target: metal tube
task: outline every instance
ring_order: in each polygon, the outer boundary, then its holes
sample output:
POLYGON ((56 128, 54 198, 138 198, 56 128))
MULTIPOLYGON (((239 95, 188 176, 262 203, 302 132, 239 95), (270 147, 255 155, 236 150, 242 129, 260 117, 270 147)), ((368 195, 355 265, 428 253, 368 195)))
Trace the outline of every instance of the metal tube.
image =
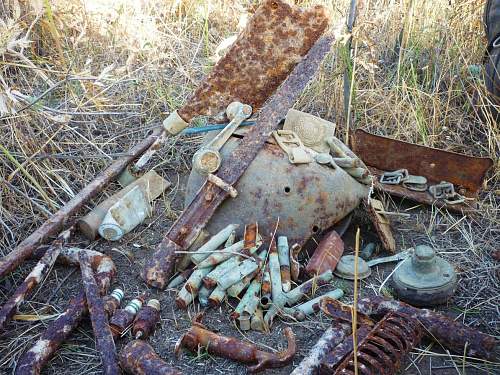
POLYGON ((254 259, 247 259, 239 264, 236 268, 230 271, 224 275, 218 280, 217 285, 221 287, 224 291, 234 284, 241 280, 246 276, 258 269, 259 265, 254 259))
POLYGON ((225 290, 218 286, 217 286, 210 295, 208 301, 209 299, 209 302, 210 306, 215 307, 220 305, 225 298, 226 296, 225 290))
MULTIPOLYGON (((240 294, 250 283, 254 277, 258 276, 261 272, 262 266, 258 266, 260 267, 248 275, 238 282, 234 284, 226 290, 227 295, 235 298, 240 295, 240 294)), ((267 255, 267 251, 265 250, 258 255, 257 260, 259 264, 263 264, 264 261, 267 255)))
POLYGON ((261 284, 259 280, 253 280, 244 295, 235 309, 231 316, 234 319, 238 318, 242 312, 246 311, 249 316, 253 315, 259 303, 259 297, 261 284))
POLYGON ((188 269, 181 272, 175 277, 171 280, 167 287, 169 289, 173 289, 186 282, 194 271, 193 269, 188 269))
POLYGON ((215 235, 213 236, 203 245, 196 251, 191 254, 191 259, 193 263, 198 264, 209 256, 211 252, 215 250, 220 246, 226 242, 226 241, 239 226, 235 224, 230 224, 215 235))
POLYGON ((132 328, 132 334, 135 339, 145 339, 150 336, 153 332, 157 324, 160 320, 160 303, 157 299, 152 299, 147 302, 147 305, 140 309, 137 315, 134 320, 132 328))
POLYGON ((199 288, 198 295, 198 300, 201 306, 203 307, 207 307, 209 304, 209 297, 213 291, 215 289, 213 288, 210 289, 205 286, 201 286, 201 288, 199 288))
POLYGON ((208 257, 197 264, 198 268, 208 267, 217 265, 234 256, 243 249, 244 241, 242 240, 228 247, 226 247, 221 251, 215 251, 207 256, 208 257))
POLYGON ((278 255, 280 266, 281 277, 282 285, 282 291, 286 292, 290 291, 291 287, 290 266, 290 255, 287 237, 281 235, 278 239, 278 245, 277 247, 278 251, 278 255))
POLYGON ((319 311, 321 306, 321 300, 327 297, 334 299, 340 299, 344 294, 341 289, 335 289, 313 299, 309 301, 299 305, 292 307, 295 309, 302 312, 306 315, 310 315, 314 313, 319 311))
POLYGON ((203 278, 211 271, 213 267, 208 267, 204 268, 200 268, 193 271, 193 272, 187 281, 184 287, 187 291, 194 295, 197 295, 200 288, 201 287, 203 278))
POLYGON ((281 308, 285 306, 286 301, 287 301, 282 289, 282 284, 279 259, 276 244, 276 243, 273 239, 270 246, 269 261, 269 271, 270 269, 271 284, 272 304, 267 312, 264 317, 265 324, 270 327, 274 318, 278 313, 281 308))
POLYGON ((289 292, 285 294, 288 306, 292 306, 298 302, 304 297, 314 291, 314 289, 320 286, 328 284, 333 278, 333 274, 330 269, 322 274, 314 277, 297 287, 293 289, 289 292))

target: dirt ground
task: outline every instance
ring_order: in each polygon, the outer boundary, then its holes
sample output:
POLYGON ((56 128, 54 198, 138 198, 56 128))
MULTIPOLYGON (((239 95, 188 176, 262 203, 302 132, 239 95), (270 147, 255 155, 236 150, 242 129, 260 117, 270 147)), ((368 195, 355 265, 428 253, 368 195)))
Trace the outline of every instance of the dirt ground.
MULTIPOLYGON (((180 184, 174 195, 168 194, 155 203, 155 214, 143 224, 117 242, 97 241, 90 244, 83 238, 75 239, 71 245, 91 248, 111 256, 118 270, 113 286, 124 288, 127 301, 147 290, 150 296, 159 299, 162 306, 161 323, 149 341, 161 357, 184 373, 199 374, 246 374, 245 367, 232 361, 215 357, 203 352, 195 354, 184 352, 179 360, 174 357, 173 349, 178 338, 190 327, 192 318, 198 313, 204 311, 197 303, 191 305, 186 312, 175 307, 175 290, 161 291, 147 288, 139 275, 144 259, 150 256, 166 230, 173 223, 165 214, 171 211, 177 212, 182 210, 186 175, 182 175, 180 184)), ((297 338, 298 352, 293 363, 281 369, 267 370, 268 374, 288 374, 300 361, 329 325, 329 318, 321 313, 311 316, 304 322, 293 322, 276 319, 269 334, 254 332, 242 332, 228 316, 237 303, 236 299, 231 299, 218 308, 205 310, 203 322, 210 329, 231 336, 256 343, 265 350, 282 350, 286 344, 283 334, 284 327, 291 326, 297 338)), ((86 319, 63 346, 44 371, 44 374, 83 374, 100 373, 100 360, 95 348, 90 321, 86 319)), ((406 359, 400 374, 457 374, 457 366, 468 374, 494 374, 499 365, 467 361, 461 364, 457 357, 452 357, 435 344, 429 347, 430 341, 425 341, 406 359)), ((45 306, 52 306, 54 310, 47 308, 46 314, 64 310, 69 298, 82 289, 79 270, 56 266, 53 272, 25 310, 36 309, 40 315, 44 311, 33 301, 43 301, 45 306)), ((432 244, 437 233, 430 237, 426 233, 425 223, 431 219, 432 213, 430 207, 420 207, 411 211, 411 219, 403 218, 393 220, 392 223, 399 250, 422 243, 432 244)), ((12 330, 0 336, 0 342, 8 342, 17 335, 13 345, 2 350, 2 356, 13 356, 8 366, 2 367, 1 373, 12 374, 16 358, 29 347, 47 323, 15 322, 12 330)), ((364 212, 358 208, 344 237, 346 245, 346 254, 353 251, 355 228, 360 227, 364 244, 376 240, 375 233, 364 212)), ((381 283, 393 269, 393 265, 376 266, 369 278, 360 283, 360 297, 376 294, 381 283)), ((498 334, 498 315, 473 313, 461 316, 464 322, 486 332, 498 334)), ((353 282, 335 278, 330 285, 320 288, 315 295, 340 287, 345 293, 342 302, 352 303, 353 282)), ((440 308, 444 313, 461 318, 452 300, 449 305, 440 308)), ((392 201, 393 208, 402 211, 415 206, 409 202, 392 201)), ((129 331, 117 343, 118 350, 131 340, 131 335, 129 331)), ((449 241, 453 248, 453 234, 450 230, 440 241, 449 241)), ((382 293, 389 294, 390 288, 383 288, 382 293)), ((451 249, 437 248, 446 254, 451 249)), ((11 289, 7 283, 2 289, 11 289)), ((169 180, 177 177, 170 173, 169 180)), ((387 255, 381 253, 375 256, 387 255)))

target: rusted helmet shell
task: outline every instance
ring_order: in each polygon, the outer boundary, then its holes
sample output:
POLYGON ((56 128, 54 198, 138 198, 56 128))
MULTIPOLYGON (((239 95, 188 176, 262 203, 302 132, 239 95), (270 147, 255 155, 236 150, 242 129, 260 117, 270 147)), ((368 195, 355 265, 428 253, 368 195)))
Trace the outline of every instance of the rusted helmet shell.
MULTIPOLYGON (((228 198, 217 210, 207 226, 207 230, 213 235, 231 223, 240 224, 238 235, 242 235, 245 224, 258 222, 260 234, 267 237, 273 230, 279 217, 279 235, 287 236, 290 243, 301 242, 337 223, 352 211, 368 193, 368 188, 355 180, 342 169, 321 165, 315 162, 296 165, 290 163, 288 157, 278 145, 268 142, 263 148, 234 187, 238 192, 237 198, 228 198)), ((192 170, 188 180, 185 204, 189 203, 205 181, 205 177, 192 170)), ((232 150, 243 140, 233 135, 221 150, 223 164, 232 150)), ((206 137, 206 142, 215 135, 211 134, 206 137)))

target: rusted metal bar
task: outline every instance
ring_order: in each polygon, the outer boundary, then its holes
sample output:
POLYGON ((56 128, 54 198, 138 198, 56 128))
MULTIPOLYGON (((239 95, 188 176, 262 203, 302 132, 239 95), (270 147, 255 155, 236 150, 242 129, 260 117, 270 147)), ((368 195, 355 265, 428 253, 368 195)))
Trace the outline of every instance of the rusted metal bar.
POLYGON ((448 205, 440 200, 436 201, 427 191, 421 192, 410 190, 401 185, 390 185, 375 183, 377 189, 382 190, 399 197, 407 197, 418 202, 429 204, 445 205, 447 209, 456 211, 469 210, 475 206, 477 196, 486 172, 493 164, 492 159, 474 157, 423 146, 371 134, 365 131, 357 129, 353 138, 353 151, 362 159, 377 178, 385 171, 392 171, 404 168, 413 175, 426 177, 429 184, 435 184, 444 181, 450 182, 459 188, 458 193, 474 200, 467 200, 461 204, 448 205))
POLYGON ((419 321, 425 329, 424 333, 436 340, 445 347, 458 354, 487 359, 491 359, 494 357, 495 349, 498 343, 494 337, 480 332, 437 312, 426 309, 420 309, 409 305, 399 301, 376 296, 376 297, 365 298, 358 301, 358 310, 363 313, 370 316, 383 316, 391 312, 396 312, 405 314, 419 321))
POLYGON ((395 375, 401 364, 401 361, 405 355, 409 353, 420 341, 422 337, 422 330, 418 321, 404 314, 392 312, 380 321, 368 334, 364 339, 360 340, 356 350, 357 360, 356 362, 353 351, 340 363, 334 373, 335 375, 352 374, 356 373, 355 366, 360 375, 395 375))
POLYGON ((120 309, 116 311, 110 320, 110 327, 113 337, 115 340, 120 337, 133 322, 136 315, 141 308, 143 304, 145 299, 145 295, 141 295, 136 298, 132 300, 126 305, 124 309, 120 309))
MULTIPOLYGON (((256 121, 256 125, 245 135, 244 140, 223 163, 217 175, 229 184, 234 185, 243 174, 262 148, 272 132, 277 128, 279 121, 283 118, 298 96, 315 73, 324 57, 330 50, 331 45, 335 38, 330 34, 319 39, 312 47, 302 61, 297 64, 291 74, 275 94, 262 109, 256 121)), ((172 275, 176 256, 176 252, 187 249, 207 223, 221 203, 228 197, 228 193, 209 182, 206 182, 167 233, 151 258, 147 260, 141 276, 149 285, 163 289, 166 285, 167 281, 172 275)), ((322 30, 318 33, 313 33, 313 39, 317 38, 322 30)), ((314 18, 310 20, 314 24, 314 18)))
POLYGON ((259 349, 253 344, 230 337, 222 336, 208 330, 200 322, 194 322, 190 330, 181 337, 176 344, 175 349, 176 354, 179 355, 182 348, 186 348, 196 353, 200 347, 206 348, 208 353, 223 357, 243 363, 254 364, 248 367, 249 372, 255 373, 266 369, 283 367, 292 361, 296 351, 296 346, 295 337, 291 328, 287 327, 284 331, 288 342, 288 346, 287 350, 276 353, 265 352, 259 349))
MULTIPOLYGON (((86 303, 85 292, 81 291, 75 298, 70 301, 66 310, 57 319, 52 322, 42 334, 33 347, 23 354, 18 361, 15 373, 17 375, 39 375, 43 367, 52 357, 63 342, 68 338, 71 333, 79 324, 84 314, 88 311, 86 303)), ((110 257, 96 251, 73 248, 63 248, 57 260, 57 261, 67 265, 78 265, 78 255, 81 251, 85 252, 89 255, 92 268, 95 272, 95 278, 100 290, 101 294, 106 293, 110 283, 116 272, 115 267, 110 257)))
POLYGON ((320 367, 322 359, 346 338, 346 336, 350 333, 351 329, 350 325, 340 322, 333 322, 333 325, 326 330, 309 352, 292 372, 290 375, 315 375, 320 367))
POLYGON ((120 367, 126 372, 133 375, 181 375, 182 372, 172 367, 159 357, 151 345, 141 340, 133 340, 126 345, 121 351, 119 355, 120 367))
POLYGON ((76 213, 84 204, 102 190, 108 183, 116 178, 126 167, 131 161, 147 149, 155 140, 161 132, 161 129, 155 129, 152 134, 130 149, 125 156, 121 157, 110 165, 68 202, 54 214, 34 232, 24 240, 14 249, 8 254, 0 260, 0 278, 11 272, 33 253, 35 249, 50 237, 62 230, 69 217, 76 213))
POLYGON ((53 241, 37 264, 2 307, 0 311, 0 332, 4 330, 6 325, 10 322, 17 309, 30 293, 44 278, 50 270, 58 257, 65 243, 71 235, 74 228, 72 226, 71 228, 62 232, 57 239, 53 241))
POLYGON ((155 299, 150 299, 147 303, 138 313, 134 321, 132 328, 132 334, 135 339, 145 339, 151 335, 154 330, 156 325, 160 320, 160 302, 155 299))
POLYGON ((307 274, 312 277, 323 273, 329 270, 333 271, 335 268, 344 251, 344 244, 341 238, 335 230, 333 230, 324 236, 315 250, 305 269, 307 274))
POLYGON ((103 371, 104 375, 113 375, 121 373, 118 367, 115 345, 104 308, 103 302, 100 296, 99 288, 94 277, 89 256, 84 252, 80 252, 79 257, 81 274, 89 313, 96 342, 96 349, 99 353, 102 361, 103 371))

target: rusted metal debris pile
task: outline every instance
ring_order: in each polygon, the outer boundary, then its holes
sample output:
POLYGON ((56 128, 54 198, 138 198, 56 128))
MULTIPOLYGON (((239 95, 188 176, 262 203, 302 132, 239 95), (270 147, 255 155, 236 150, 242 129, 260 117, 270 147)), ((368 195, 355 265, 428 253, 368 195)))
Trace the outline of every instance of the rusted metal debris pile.
MULTIPOLYGON (((17 309, 56 263, 80 267, 84 288, 18 360, 15 374, 37 374, 88 313, 105 374, 116 374, 122 370, 134 374, 177 374, 181 373, 160 358, 146 341, 160 320, 160 303, 141 294, 120 309, 124 293, 118 288, 108 295, 108 290, 117 271, 111 257, 96 251, 67 246, 76 229, 93 241, 99 236, 109 240, 118 240, 152 213, 150 205, 170 184, 146 165, 168 137, 181 133, 198 114, 230 122, 214 137, 209 137, 194 157, 185 210, 164 236, 153 255, 145 263, 140 275, 149 286, 162 289, 180 286, 175 303, 184 310, 197 299, 201 306, 218 306, 226 297, 238 302, 231 316, 238 321, 240 328, 268 331, 275 316, 299 320, 321 309, 334 321, 293 374, 329 373, 352 374, 356 366, 362 374, 394 374, 406 354, 424 337, 437 340, 446 348, 463 355, 490 359, 496 344, 495 339, 429 310, 422 310, 398 301, 375 297, 359 301, 354 309, 336 301, 344 293, 338 289, 313 299, 317 287, 330 283, 335 276, 350 279, 369 277, 370 268, 382 262, 403 261, 394 277, 403 298, 417 305, 443 303, 454 293, 457 280, 452 266, 423 245, 397 254, 388 214, 382 203, 371 196, 373 189, 462 212, 473 207, 484 175, 493 162, 489 159, 474 158, 380 137, 358 130, 352 138, 352 150, 334 136, 335 124, 291 108, 335 42, 334 35, 326 32, 329 21, 324 7, 318 6, 305 10, 281 0, 264 0, 225 57, 214 68, 184 106, 171 114, 152 134, 113 163, 0 262, 0 277, 7 275, 32 256, 40 261, 0 310, 0 330, 5 331, 17 309), (344 255, 343 233, 349 224, 349 213, 361 204, 365 206, 384 249, 393 255, 368 261, 352 255, 344 255), (72 217, 115 178, 125 187, 76 221, 72 217), (306 265, 300 265, 299 254, 308 238, 325 233, 306 265), (133 338, 117 356, 115 344, 131 328, 133 338), (253 126, 238 128, 254 114, 253 126), (48 246, 43 243, 57 236, 48 246)), ((288 327, 284 332, 289 345, 284 352, 268 353, 251 344, 207 330, 197 317, 191 329, 179 339, 175 350, 178 355, 183 347, 194 352, 203 346, 210 353, 248 364, 251 372, 288 365, 293 359, 300 341, 288 327)), ((368 260, 373 246, 359 253, 368 260)))

